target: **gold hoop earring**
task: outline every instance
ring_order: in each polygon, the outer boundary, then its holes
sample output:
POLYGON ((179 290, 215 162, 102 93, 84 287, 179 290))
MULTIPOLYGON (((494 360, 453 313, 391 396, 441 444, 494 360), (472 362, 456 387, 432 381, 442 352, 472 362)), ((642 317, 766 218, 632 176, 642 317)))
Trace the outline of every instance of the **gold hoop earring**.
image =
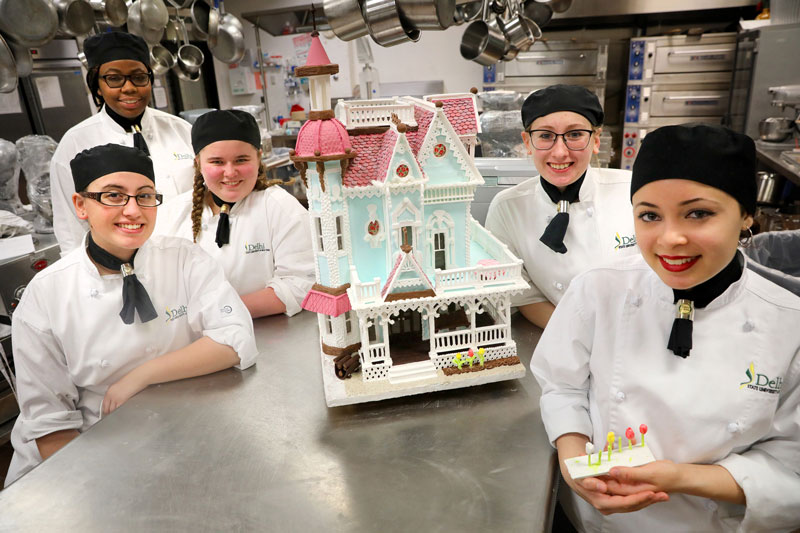
POLYGON ((752 246, 753 234, 751 227, 748 227, 744 230, 741 230, 743 234, 745 230, 748 233, 743 238, 740 234, 739 242, 739 246, 746 248, 752 246))

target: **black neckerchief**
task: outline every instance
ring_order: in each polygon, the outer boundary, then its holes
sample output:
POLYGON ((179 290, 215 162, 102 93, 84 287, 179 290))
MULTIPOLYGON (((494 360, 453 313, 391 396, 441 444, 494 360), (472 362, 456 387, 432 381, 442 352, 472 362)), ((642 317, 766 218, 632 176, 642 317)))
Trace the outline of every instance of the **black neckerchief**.
POLYGON ((229 243, 230 223, 229 218, 229 214, 236 202, 226 202, 219 198, 215 194, 211 193, 212 200, 220 209, 219 218, 215 241, 220 248, 224 245, 229 243))
POLYGON ((121 271, 123 276, 123 285, 122 289, 123 299, 123 305, 120 316, 125 324, 132 324, 137 310, 142 324, 156 318, 157 314, 145 288, 137 278, 134 272, 133 263, 137 249, 129 261, 123 261, 105 250, 95 243, 90 232, 87 239, 87 253, 94 262, 112 271, 121 271))
POLYGON ((543 189, 548 196, 557 206, 557 214, 553 217, 540 238, 540 241, 554 251, 562 254, 567 252, 567 249, 563 242, 564 237, 566 233, 569 221, 569 215, 567 211, 570 203, 578 202, 579 191, 584 180, 586 173, 585 171, 580 178, 566 187, 562 191, 540 176, 540 182, 543 189))
POLYGON ((122 127, 124 131, 133 134, 134 147, 138 148, 148 155, 150 155, 149 149, 141 132, 141 122, 144 112, 131 120, 118 114, 112 108, 106 104, 105 107, 107 113, 116 123, 122 127))
POLYGON ((677 308, 676 313, 667 347, 676 355, 685 358, 689 356, 692 345, 692 337, 694 310, 703 308, 720 295, 732 284, 741 278, 744 262, 741 252, 737 250, 736 254, 730 263, 712 278, 694 287, 684 290, 673 289, 674 301, 677 308))

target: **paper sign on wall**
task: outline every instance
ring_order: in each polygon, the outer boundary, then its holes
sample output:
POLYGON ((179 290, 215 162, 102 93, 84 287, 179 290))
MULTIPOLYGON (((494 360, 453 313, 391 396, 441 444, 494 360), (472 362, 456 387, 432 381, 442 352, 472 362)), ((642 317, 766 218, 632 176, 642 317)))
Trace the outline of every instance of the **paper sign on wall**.
POLYGON ((64 102, 58 77, 54 76, 45 76, 35 78, 35 81, 39 95, 40 102, 43 109, 50 108, 64 107, 64 102))
POLYGON ((312 42, 312 38, 310 34, 303 34, 293 38, 293 43, 298 64, 303 65, 306 63, 309 50, 312 42))
POLYGON ((10 93, 0 93, 0 115, 5 114, 17 114, 22 112, 18 93, 16 90, 10 93))

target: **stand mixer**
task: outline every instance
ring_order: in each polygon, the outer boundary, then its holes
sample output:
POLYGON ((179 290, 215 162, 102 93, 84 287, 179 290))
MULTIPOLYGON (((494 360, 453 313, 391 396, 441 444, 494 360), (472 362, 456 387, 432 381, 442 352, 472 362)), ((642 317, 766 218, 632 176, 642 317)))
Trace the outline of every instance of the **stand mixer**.
POLYGON ((793 119, 786 117, 772 117, 762 120, 759 124, 759 133, 762 140, 773 142, 779 142, 784 140, 791 134, 797 134, 800 130, 800 85, 786 85, 782 86, 769 87, 768 91, 772 96, 772 106, 779 107, 783 112, 787 107, 794 110, 795 118, 793 119))

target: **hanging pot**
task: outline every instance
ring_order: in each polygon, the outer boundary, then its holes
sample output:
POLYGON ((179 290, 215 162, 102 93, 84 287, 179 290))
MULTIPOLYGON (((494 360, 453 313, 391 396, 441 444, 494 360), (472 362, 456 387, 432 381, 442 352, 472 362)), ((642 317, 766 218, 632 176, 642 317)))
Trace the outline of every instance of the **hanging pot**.
POLYGON ((129 33, 142 37, 147 44, 154 45, 159 44, 164 34, 164 28, 157 30, 153 30, 145 28, 142 23, 142 15, 141 13, 142 3, 139 1, 132 3, 128 9, 127 16, 127 27, 129 33))
POLYGON ((502 31, 511 47, 519 51, 526 51, 534 42, 536 37, 528 19, 518 14, 517 10, 512 7, 509 13, 509 17, 505 19, 498 17, 497 22, 499 29, 502 31))
POLYGON ((377 44, 386 47, 410 41, 416 42, 421 34, 419 30, 410 25, 401 18, 395 0, 363 0, 362 6, 362 15, 366 23, 369 34, 377 44))
POLYGON ((191 4, 191 15, 193 28, 195 32, 201 40, 207 40, 211 46, 215 44, 219 30, 220 16, 218 9, 212 7, 204 0, 194 0, 191 4))
POLYGON ((163 34, 169 20, 169 14, 163 0, 137 0, 141 6, 140 9, 141 17, 140 22, 143 30, 147 30, 155 32, 159 31, 163 34))
POLYGON ((534 0, 527 0, 524 4, 523 11, 524 15, 531 19, 540 28, 549 23, 553 15, 553 11, 550 5, 540 3, 534 0))
POLYGON ((562 13, 568 10, 571 5, 572 0, 536 0, 537 2, 542 3, 547 5, 551 8, 553 12, 558 13, 562 13))
POLYGON ((54 38, 58 29, 58 14, 54 5, 49 0, 26 0, 22 1, 0 0, 0 30, 9 41, 13 41, 28 47, 42 46, 54 38))
POLYGON ((459 25, 473 21, 480 17, 483 3, 481 0, 477 0, 468 3, 457 5, 454 12, 454 25, 459 25))
POLYGON ((217 35, 216 43, 209 43, 209 47, 214 57, 223 62, 229 64, 239 62, 244 56, 245 50, 245 46, 242 23, 238 18, 229 13, 224 13, 223 5, 220 1, 220 20, 217 35))
POLYGON ((175 56, 165 47, 163 45, 157 44, 150 49, 150 65, 154 75, 156 76, 160 76, 164 74, 174 67, 176 62, 175 56))
POLYGON ((200 78, 202 65, 204 61, 204 56, 201 50, 197 47, 189 43, 188 34, 186 30, 185 24, 181 18, 180 21, 183 39, 183 43, 177 51, 175 67, 178 77, 186 81, 196 81, 200 78))
POLYGON ((59 22, 59 33, 63 35, 72 36, 87 35, 92 29, 95 22, 94 12, 90 4, 83 0, 52 0, 58 14, 59 22))
POLYGON ((364 20, 358 0, 323 0, 323 11, 335 35, 346 42, 368 34, 367 26, 364 20))
POLYGON ((33 67, 33 63, 30 50, 26 47, 17 43, 9 42, 8 45, 14 58, 16 65, 17 76, 21 78, 28 77, 32 73, 33 67))
POLYGON ((508 51, 508 46, 504 35, 494 21, 488 23, 480 19, 469 24, 462 38, 460 49, 461 54, 464 59, 471 60, 485 66, 489 66, 494 64, 501 60, 508 51))
POLYGON ((0 93, 10 93, 16 91, 18 83, 18 78, 15 61, 14 57, 7 43, 4 38, 0 35, 0 93))
POLYGON ((397 6, 399 10, 401 18, 405 20, 410 26, 422 30, 443 30, 449 27, 454 23, 455 5, 455 0, 397 0, 397 6))
POLYGON ((126 23, 128 16, 128 8, 124 0, 88 0, 94 11, 96 21, 103 25, 113 27, 121 27, 126 23))

